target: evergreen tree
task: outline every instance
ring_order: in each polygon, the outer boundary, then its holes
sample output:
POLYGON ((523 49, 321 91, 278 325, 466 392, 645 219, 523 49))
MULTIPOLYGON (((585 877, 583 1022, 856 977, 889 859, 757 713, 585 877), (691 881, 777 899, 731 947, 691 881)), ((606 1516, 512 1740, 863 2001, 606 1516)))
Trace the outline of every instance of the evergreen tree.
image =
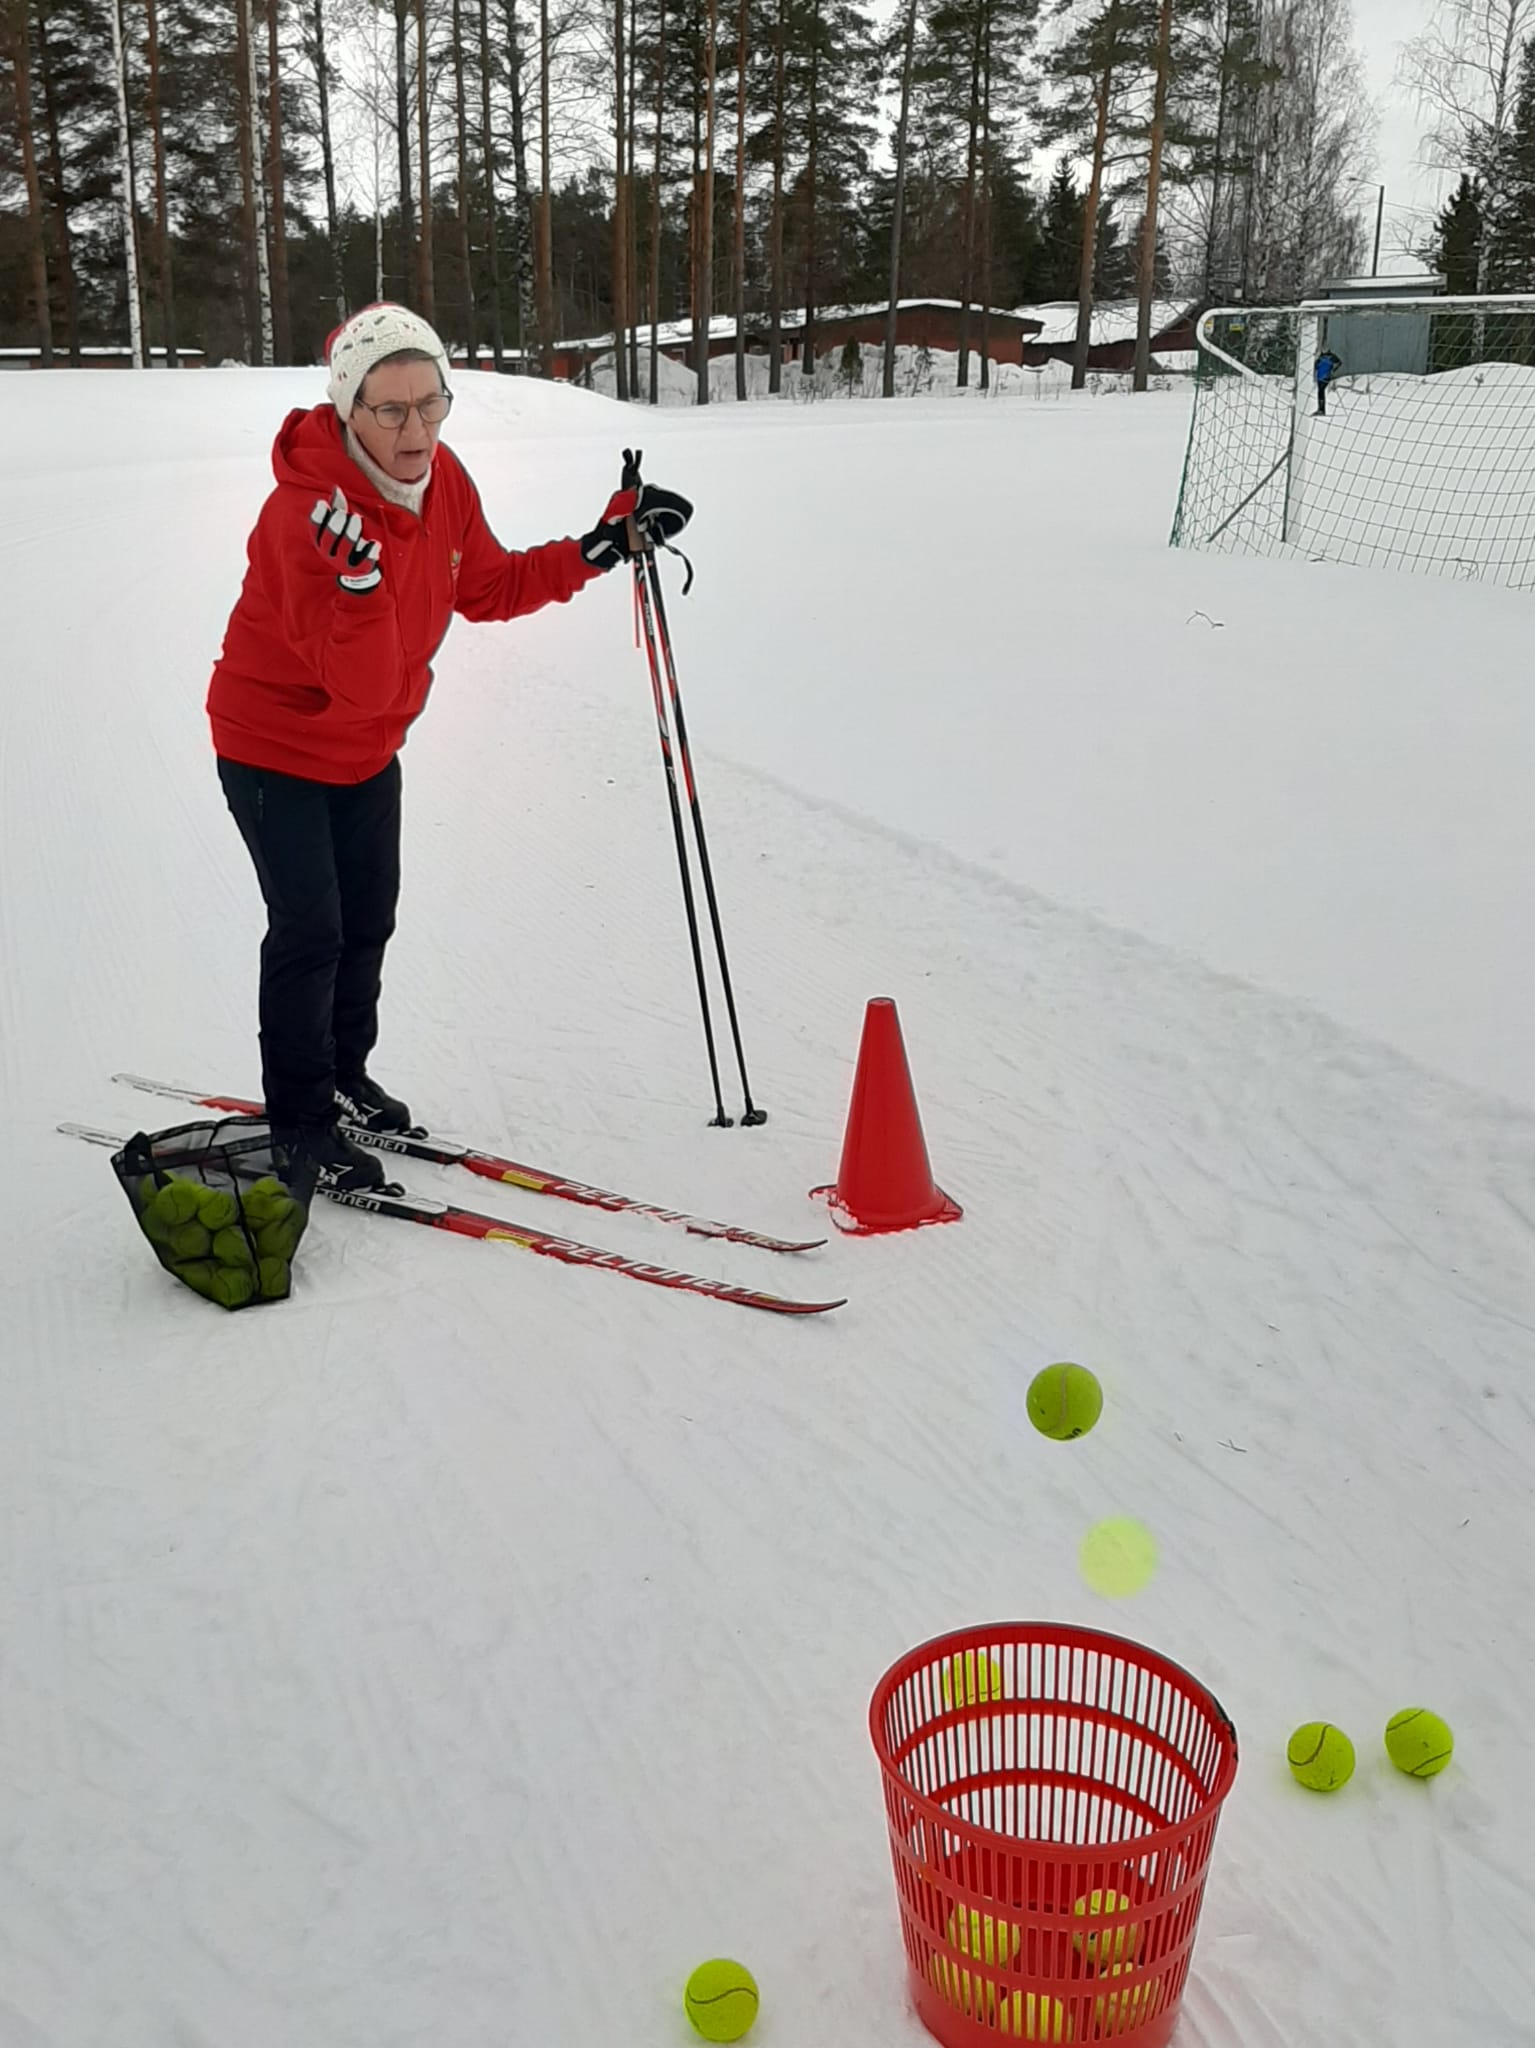
POLYGON ((1483 233, 1481 182, 1470 173, 1463 173, 1458 187, 1446 201, 1436 221, 1434 239, 1428 259, 1446 279, 1446 289, 1450 295, 1467 295, 1476 293, 1483 233))
POLYGON ((1522 45, 1512 109, 1501 136, 1484 129, 1475 153, 1479 190, 1477 202, 1487 240, 1487 260, 1483 272, 1486 290, 1497 293, 1527 292, 1535 287, 1535 40, 1533 36, 1522 45))
POLYGON ((1058 160, 1046 192, 1041 215, 1038 253, 1023 297, 1035 303, 1053 303, 1075 298, 1081 259, 1083 195, 1078 188, 1071 159, 1063 154, 1058 160))

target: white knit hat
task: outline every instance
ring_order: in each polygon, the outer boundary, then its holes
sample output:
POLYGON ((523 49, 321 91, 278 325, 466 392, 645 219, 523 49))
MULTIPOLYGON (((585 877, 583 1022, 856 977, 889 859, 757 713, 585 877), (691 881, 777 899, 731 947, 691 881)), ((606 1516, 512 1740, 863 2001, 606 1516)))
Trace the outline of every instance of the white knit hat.
POLYGON ((406 349, 419 351, 434 358, 445 390, 448 385, 448 361, 442 340, 428 323, 403 305, 381 302, 362 309, 334 331, 326 347, 329 370, 328 395, 342 421, 349 420, 353 404, 369 371, 384 359, 406 349))

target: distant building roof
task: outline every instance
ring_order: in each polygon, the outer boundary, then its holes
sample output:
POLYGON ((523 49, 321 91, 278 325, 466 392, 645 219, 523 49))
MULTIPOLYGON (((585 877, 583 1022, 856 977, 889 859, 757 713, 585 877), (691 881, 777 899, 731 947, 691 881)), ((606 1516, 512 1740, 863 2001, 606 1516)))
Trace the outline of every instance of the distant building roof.
MULTIPOLYGON (((817 308, 817 322, 830 322, 884 315, 889 301, 883 300, 855 306, 830 305, 817 308)), ((658 345, 664 348, 691 341, 694 331, 691 318, 659 322, 657 329, 658 345)), ((594 352, 613 347, 612 332, 560 340, 555 346, 562 350, 586 349, 594 352)), ((898 311, 910 311, 928 308, 959 312, 960 300, 925 297, 898 300, 898 311)), ((804 308, 785 308, 780 315, 780 330, 787 337, 803 332, 804 308)), ((734 315, 715 315, 709 323, 710 339, 732 339, 736 333, 734 315)), ((747 314, 744 326, 749 333, 761 334, 768 326, 768 316, 764 311, 747 314)), ((1036 316, 1033 309, 994 308, 993 318, 1032 320, 1036 316)), ((639 335, 648 339, 649 322, 638 322, 639 335)), ((972 302, 971 314, 978 318, 983 309, 972 302)))
MULTIPOLYGON (((1031 340, 1035 346, 1058 346, 1075 342, 1078 320, 1076 300, 1013 308, 1017 316, 1041 321, 1041 329, 1031 340)), ((1095 305, 1091 319, 1090 345, 1098 346, 1129 340, 1136 337, 1138 309, 1135 301, 1115 301, 1095 305)), ((1154 301, 1152 307, 1152 335, 1167 331, 1192 313, 1192 302, 1154 301)))
POLYGON ((1418 273, 1337 278, 1325 280, 1318 289, 1317 298, 1326 299, 1344 296, 1354 298, 1370 296, 1391 297, 1415 297, 1439 295, 1444 292, 1447 280, 1443 274, 1422 272, 1418 273))
MULTIPOLYGON (((127 344, 115 345, 84 345, 77 351, 81 357, 94 358, 106 357, 129 358, 132 352, 127 344)), ((12 346, 0 347, 0 358, 30 358, 42 355, 40 344, 28 346, 12 346)), ((55 359, 67 366, 69 351, 66 344, 56 342, 53 351, 55 359)), ((177 356, 200 357, 204 354, 200 349, 178 346, 177 356)), ((149 349, 150 357, 163 357, 166 352, 163 347, 156 345, 149 349)))

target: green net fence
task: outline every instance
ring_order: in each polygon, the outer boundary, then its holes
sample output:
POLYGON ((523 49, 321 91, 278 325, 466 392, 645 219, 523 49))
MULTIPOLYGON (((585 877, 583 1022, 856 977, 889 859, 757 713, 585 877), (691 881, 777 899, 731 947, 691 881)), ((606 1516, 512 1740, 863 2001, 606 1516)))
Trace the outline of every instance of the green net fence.
POLYGON ((1195 403, 1173 540, 1177 546, 1398 568, 1535 589, 1535 299, 1417 300, 1214 311, 1200 321, 1195 403), (1337 364, 1322 399, 1315 370, 1325 354, 1337 364))

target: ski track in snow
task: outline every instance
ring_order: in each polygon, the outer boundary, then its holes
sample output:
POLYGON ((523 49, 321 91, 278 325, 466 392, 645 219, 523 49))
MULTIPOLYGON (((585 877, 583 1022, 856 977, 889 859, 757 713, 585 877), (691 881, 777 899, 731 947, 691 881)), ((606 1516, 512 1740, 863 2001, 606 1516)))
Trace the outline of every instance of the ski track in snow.
MULTIPOLYGON (((0 1073, 12 1159, 0 1196, 7 1429, 0 1436, 0 1742, 8 1763, 0 1875, 0 2048, 364 2048, 682 2041, 681 1979, 706 1954, 741 1954, 764 1986, 763 2048, 915 2048, 865 1705, 880 1671, 909 1644, 964 1621, 1048 1615, 1136 1634, 1194 1669, 1234 1715, 1244 1758, 1218 1843, 1179 2048, 1535 2042, 1528 1556, 1535 1445, 1535 1118, 1292 1001, 1162 948, 701 746, 722 681, 690 669, 687 607, 672 614, 762 1130, 714 1132, 649 699, 619 580, 521 626, 453 631, 430 711, 406 750, 406 883, 379 1065, 441 1129, 648 1198, 795 1233, 827 1225, 804 1191, 833 1175, 864 1000, 897 995, 938 1177, 967 1210, 960 1225, 779 1259, 412 1165, 411 1185, 662 1261, 802 1294, 849 1293, 836 1318, 796 1326, 340 1211, 318 1214, 289 1307, 226 1318, 169 1285, 138 1242, 101 1155, 53 1134, 61 1116, 131 1127, 182 1118, 106 1081, 119 1065, 213 1087, 253 1087, 256 894, 215 782, 199 707, 272 427, 311 379, 186 377, 201 453, 155 378, 140 462, 26 473, 38 520, 3 533, 14 658, 0 709, 0 1073), (1099 1601, 1076 1578, 1080 1533, 1107 1513, 1139 1514, 1162 1543, 1160 1576, 1128 1606, 1099 1601), (1108 1406, 1088 1443, 1054 1447, 1027 1425, 1028 1376, 1057 1356, 1094 1365, 1108 1406), (1421 1699, 1452 1720, 1457 1761, 1429 1787, 1399 1779, 1379 1748, 1387 1715, 1421 1699), (1360 1771, 1331 1802, 1298 1792, 1282 1764, 1289 1728, 1320 1715, 1353 1732, 1360 1771), (101 518, 111 523, 97 599, 70 595, 101 518)), ((607 482, 617 416, 578 394, 474 392, 461 433, 501 531, 577 529, 607 482)), ((921 410, 891 432, 917 461, 946 422, 921 410)), ((64 376, 27 384, 68 449, 64 376)), ((832 434, 838 475, 876 443, 863 420, 832 434)), ((1103 415, 1052 410, 1048 460, 1103 415)), ((691 427, 645 421, 656 476, 691 427)), ((739 458, 765 424, 709 428, 739 458)))

